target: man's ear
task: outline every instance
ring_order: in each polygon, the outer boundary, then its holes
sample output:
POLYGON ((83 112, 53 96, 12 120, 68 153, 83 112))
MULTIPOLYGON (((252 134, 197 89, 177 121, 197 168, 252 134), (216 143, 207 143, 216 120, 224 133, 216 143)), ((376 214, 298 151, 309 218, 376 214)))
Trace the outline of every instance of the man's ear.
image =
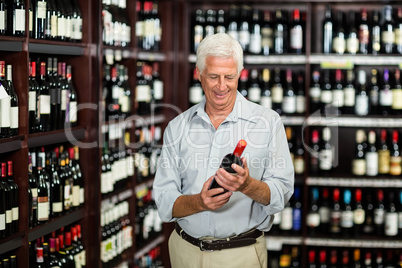
POLYGON ((201 83, 201 77, 200 79, 201 73, 199 69, 197 65, 196 68, 197 78, 201 83))

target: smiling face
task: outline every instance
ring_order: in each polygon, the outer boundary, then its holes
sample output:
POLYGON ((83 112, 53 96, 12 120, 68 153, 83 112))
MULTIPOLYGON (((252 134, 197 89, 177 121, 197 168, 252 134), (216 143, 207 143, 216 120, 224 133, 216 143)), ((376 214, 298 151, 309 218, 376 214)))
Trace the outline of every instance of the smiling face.
POLYGON ((237 65, 233 57, 227 58, 208 56, 206 59, 206 63, 204 71, 201 74, 199 69, 197 67, 197 73, 203 89, 206 99, 206 112, 226 111, 230 112, 233 108, 236 98, 237 89, 239 76, 237 72, 237 65))

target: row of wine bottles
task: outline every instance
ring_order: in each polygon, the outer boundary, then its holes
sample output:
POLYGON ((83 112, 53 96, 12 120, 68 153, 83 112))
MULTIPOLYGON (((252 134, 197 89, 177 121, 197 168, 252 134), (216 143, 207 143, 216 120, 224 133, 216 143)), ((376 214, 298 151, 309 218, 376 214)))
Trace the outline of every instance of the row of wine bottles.
POLYGON ((296 175, 303 175, 305 171, 305 151, 301 136, 301 129, 287 126, 285 129, 289 149, 292 161, 294 167, 294 171, 296 175))
POLYGON ((78 147, 70 147, 65 149, 63 145, 45 151, 44 147, 38 149, 32 149, 29 154, 29 186, 28 190, 29 196, 29 223, 30 227, 47 222, 49 219, 63 215, 83 205, 85 196, 84 181, 79 161, 79 151, 78 147))
POLYGON ((26 6, 25 1, 13 1, 8 0, 0 2, 0 35, 7 35, 24 37, 29 31, 29 38, 76 42, 82 41, 82 17, 80 7, 77 0, 69 1, 41 0, 30 1, 29 6, 26 6), (26 28, 26 17, 28 20, 28 32, 26 28), (28 12, 28 17, 25 16, 28 12))
POLYGON ((78 98, 72 78, 72 67, 64 62, 58 62, 58 59, 49 57, 46 61, 39 59, 30 62, 29 92, 28 99, 29 123, 29 133, 49 131, 60 129, 70 126, 76 126, 78 118, 78 98))
POLYGON ((82 243, 81 228, 81 224, 74 224, 68 227, 63 227, 57 231, 55 231, 45 237, 38 238, 37 240, 29 243, 29 261, 30 267, 68 267, 83 268, 87 267, 86 262, 86 250, 82 243))
POLYGON ((0 198, 0 238, 3 238, 12 234, 19 231, 19 189, 18 185, 14 180, 14 166, 13 161, 9 161, 5 162, 1 162, 0 198))
POLYGON ((136 179, 137 183, 141 183, 154 176, 156 172, 157 165, 161 151, 161 144, 162 132, 160 126, 151 126, 147 127, 144 127, 135 131, 135 134, 140 144, 140 148, 136 151, 135 156, 134 166, 136 170, 136 179))
POLYGON ((402 263, 402 255, 400 249, 377 249, 369 248, 365 249, 357 248, 345 248, 327 247, 323 248, 313 247, 308 247, 306 256, 303 256, 301 246, 284 244, 279 252, 274 251, 268 252, 269 267, 276 268, 296 268, 303 267, 314 268, 321 267, 334 268, 383 267, 399 267, 402 263), (302 264, 305 257, 305 265, 302 264))
POLYGON ((102 170, 100 183, 101 187, 101 194, 104 195, 111 193, 118 190, 126 188, 127 184, 127 179, 134 175, 134 155, 131 149, 119 148, 120 147, 109 148, 108 143, 106 141, 103 149, 103 153, 101 157, 101 170, 102 170))
POLYGON ((352 189, 348 188, 328 187, 311 187, 309 190, 309 198, 308 211, 306 217, 306 224, 310 235, 319 235, 339 237, 360 237, 364 236, 387 237, 402 237, 402 190, 395 188, 377 189, 363 188, 365 189, 357 188, 352 189))
POLYGON ((102 235, 100 249, 100 254, 102 263, 102 267, 108 268, 109 267, 114 267, 121 262, 121 255, 123 251, 133 246, 133 227, 130 221, 129 212, 129 201, 123 201, 119 202, 111 201, 107 203, 103 202, 101 208, 101 233, 102 235))
POLYGON ((17 268, 17 256, 15 254, 7 252, 7 253, 1 255, 0 258, 0 266, 2 267, 17 268))
POLYGON ((114 46, 125 47, 129 46, 131 42, 131 33, 132 29, 129 21, 128 12, 126 4, 126 0, 112 1, 114 0, 102 0, 102 17, 103 33, 102 31, 103 43, 106 45, 114 46))
POLYGON ((134 268, 138 268, 157 267, 163 267, 163 263, 161 260, 161 246, 157 246, 149 251, 148 253, 142 256, 138 259, 135 259, 135 264, 134 268))
POLYGON ((332 11, 331 6, 327 5, 323 22, 322 23, 322 53, 326 54, 331 53, 342 54, 346 53, 353 54, 359 53, 364 54, 372 54, 376 55, 381 53, 386 54, 402 54, 402 7, 397 7, 394 8, 390 5, 383 6, 382 10, 376 9, 369 11, 364 7, 360 10, 358 18, 355 10, 344 11, 340 10, 332 11))
POLYGON ((230 5, 228 12, 223 9, 216 10, 212 9, 205 10, 197 9, 193 15, 192 24, 192 47, 195 53, 199 44, 205 37, 218 33, 225 32, 231 36, 239 42, 246 53, 261 55, 295 53, 300 54, 305 51, 305 28, 306 12, 296 8, 292 11, 290 11, 278 8, 274 10, 261 10, 244 4, 240 6, 236 5, 230 5))
POLYGON ((392 70, 384 68, 380 77, 380 70, 375 69, 371 69, 369 76, 364 69, 354 70, 352 69, 344 71, 339 69, 335 70, 323 69, 313 71, 309 93, 310 101, 310 113, 313 113, 321 109, 321 113, 344 114, 351 114, 359 116, 376 115, 402 115, 402 95, 401 74, 398 68, 392 70))
POLYGON ((159 10, 158 1, 154 0, 146 0, 144 1, 137 1, 136 5, 136 9, 137 19, 135 26, 135 34, 137 42, 137 47, 141 49, 146 50, 159 51, 161 48, 162 28, 162 24, 159 15, 159 10))
POLYGON ((142 197, 137 199, 136 215, 135 224, 135 228, 136 245, 139 249, 144 246, 155 238, 162 233, 162 222, 158 214, 156 204, 152 197, 152 189, 148 189, 146 194, 142 197))
POLYGON ((356 132, 356 144, 354 157, 352 161, 352 168, 351 173, 356 176, 388 176, 388 175, 395 178, 400 177, 402 173, 402 160, 399 136, 400 132, 395 129, 390 132, 385 129, 381 129, 380 133, 378 133, 374 130, 370 130, 368 134, 362 129, 358 129, 356 132), (377 139, 378 135, 380 139, 377 139))
POLYGON ((13 136, 18 135, 19 131, 19 111, 18 96, 16 93, 13 81, 12 65, 7 65, 6 67, 5 61, 0 61, 0 138, 5 138, 13 136))

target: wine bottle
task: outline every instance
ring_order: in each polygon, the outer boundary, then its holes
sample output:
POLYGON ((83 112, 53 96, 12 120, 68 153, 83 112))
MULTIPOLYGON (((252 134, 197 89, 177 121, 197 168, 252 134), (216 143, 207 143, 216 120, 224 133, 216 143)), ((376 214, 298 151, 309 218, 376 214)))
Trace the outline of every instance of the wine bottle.
POLYGON ((239 20, 238 22, 239 16, 239 7, 236 5, 231 4, 229 8, 229 16, 227 30, 227 34, 231 36, 233 39, 238 40, 239 40, 239 20))
POLYGON ((381 51, 381 45, 382 47, 381 41, 382 35, 381 31, 382 31, 380 23, 380 14, 378 10, 373 10, 372 24, 370 37, 371 36, 370 46, 371 52, 374 55, 378 55, 381 51))
POLYGON ((292 23, 290 26, 289 32, 290 36, 290 52, 292 53, 301 54, 303 51, 303 42, 304 44, 303 37, 303 28, 301 23, 300 10, 297 8, 293 10, 292 19, 292 23))
POLYGON ((10 121, 11 115, 10 117, 11 107, 11 99, 8 92, 7 84, 5 73, 6 69, 4 61, 0 61, 0 90, 2 97, 0 100, 0 138, 5 138, 9 137, 10 131, 10 127, 11 123, 10 121))
POLYGON ((314 249, 310 249, 308 252, 308 262, 307 267, 311 268, 315 268, 317 267, 316 264, 316 251, 314 249))
POLYGON ((66 38, 67 32, 66 34, 67 24, 67 18, 66 13, 63 2, 61 1, 54 1, 55 5, 56 3, 57 24, 57 40, 62 41, 66 41, 67 36, 66 38))
POLYGON ((151 109, 150 104, 152 96, 151 95, 151 89, 150 82, 152 78, 150 66, 146 64, 138 65, 138 62, 137 64, 137 68, 140 67, 141 69, 137 71, 136 97, 135 98, 138 104, 137 113, 139 115, 146 115, 151 113, 151 109))
POLYGON ((333 153, 333 149, 330 143, 329 142, 331 138, 331 130, 327 127, 325 127, 322 131, 322 143, 320 147, 319 156, 319 165, 320 171, 324 174, 328 174, 332 169, 333 153))
POLYGON ((302 209, 301 196, 301 192, 300 187, 295 187, 293 198, 291 199, 292 215, 292 232, 297 235, 297 234, 301 235, 302 225, 302 209))
POLYGON ((260 103, 261 97, 261 88, 259 82, 257 69, 253 68, 250 72, 250 76, 249 85, 247 90, 248 94, 248 99, 253 102, 256 103, 260 103))
POLYGON ((309 234, 312 235, 317 234, 320 227, 320 223, 319 204, 319 193, 318 188, 314 187, 313 187, 310 192, 310 197, 309 210, 306 217, 306 223, 308 230, 309 234))
POLYGON ((304 77, 304 72, 302 71, 301 70, 297 76, 297 80, 296 99, 296 113, 303 116, 306 110, 306 100, 304 86, 305 88, 304 77))
POLYGON ((225 21, 226 15, 224 10, 223 9, 219 9, 217 13, 217 23, 215 28, 215 32, 218 33, 226 33, 226 26, 227 26, 225 21))
POLYGON ((49 267, 62 267, 62 264, 58 256, 57 257, 56 246, 56 239, 54 238, 49 238, 49 267))
POLYGON ((7 19, 6 21, 7 16, 8 4, 6 0, 1 0, 0 3, 0 35, 4 35, 8 34, 7 25, 7 19))
MULTIPOLYGON (((6 210, 7 212, 6 204, 6 200, 7 196, 5 186, 4 186, 2 181, 0 181, 0 238, 4 238, 6 235, 6 210)), ((0 170, 1 172, 1 168, 0 170)))
POLYGON ((320 74, 319 70, 314 70, 312 74, 312 78, 309 92, 310 98, 310 114, 312 114, 319 110, 320 108, 321 91, 320 78, 320 74))
POLYGON ((401 151, 399 147, 399 134, 398 130, 393 130, 392 135, 392 143, 390 147, 390 164, 389 173, 391 176, 395 176, 400 177, 402 173, 402 168, 401 164, 402 162, 401 151))
POLYGON ((355 78, 355 74, 353 69, 350 69, 346 71, 346 84, 344 90, 344 106, 343 110, 345 114, 353 114, 355 113, 356 97, 356 89, 354 84, 355 78))
POLYGON ((12 219, 13 221, 12 212, 13 206, 12 197, 12 193, 9 184, 8 184, 6 175, 7 169, 6 163, 1 163, 1 180, 0 182, 4 196, 5 212, 5 227, 4 232, 5 236, 9 236, 12 232, 12 219))
POLYGON ((243 97, 248 98, 248 83, 249 70, 247 69, 242 69, 240 75, 238 86, 238 90, 242 95, 243 97))
POLYGON ((341 224, 342 212, 340 204, 340 192, 339 188, 334 188, 336 189, 333 189, 332 201, 332 205, 330 213, 330 220, 331 218, 329 231, 332 235, 339 236, 342 230, 341 228, 341 224))
POLYGON ((354 225, 353 218, 353 212, 351 203, 352 199, 352 195, 350 190, 348 189, 344 189, 343 194, 342 208, 341 219, 341 223, 340 223, 342 235, 347 237, 351 237, 353 229, 354 225))
POLYGON ((378 165, 378 173, 381 175, 388 175, 390 170, 390 151, 388 146, 387 135, 387 131, 383 128, 380 133, 380 144, 378 152, 378 160, 379 158, 378 165))
POLYGON ((366 8, 362 8, 360 12, 360 18, 358 28, 358 33, 359 49, 359 53, 363 54, 367 54, 369 53, 370 35, 370 31, 368 19, 368 13, 366 8))
POLYGON ((215 33, 216 21, 216 11, 211 9, 208 9, 206 12, 205 17, 205 21, 204 28, 203 33, 204 31, 204 38, 208 36, 212 35, 215 33))
POLYGON ((366 174, 367 167, 366 166, 365 153, 363 144, 365 139, 365 134, 364 130, 360 129, 356 131, 356 142, 355 153, 354 157, 352 161, 352 174, 356 176, 362 176, 366 174))
POLYGON ((25 1, 21 0, 13 0, 13 5, 11 9, 10 17, 8 18, 12 18, 12 35, 14 36, 18 36, 22 37, 25 36, 25 9, 26 11, 25 5, 25 1))
POLYGON ((365 216, 365 211, 363 207, 362 200, 362 191, 360 188, 356 188, 358 189, 355 189, 354 199, 353 210, 353 235, 357 237, 361 235, 363 232, 364 222, 366 217, 365 216))
POLYGON ((391 236, 393 237, 398 235, 398 214, 395 201, 395 194, 393 188, 388 191, 387 197, 386 208, 384 224, 384 232, 385 236, 391 236))
POLYGON ((250 37, 250 27, 249 20, 251 12, 251 7, 247 5, 241 5, 240 10, 240 17, 238 33, 238 40, 244 51, 249 51, 250 37))
POLYGON ((32 164, 32 159, 34 154, 29 154, 28 176, 28 180, 29 186, 31 190, 32 196, 32 202, 31 200, 32 206, 32 217, 30 217, 29 225, 31 228, 37 225, 37 219, 38 199, 38 182, 36 177, 33 173, 32 164))
POLYGON ((323 84, 321 88, 320 100, 321 112, 322 115, 326 115, 326 114, 328 110, 332 105, 333 100, 332 99, 333 95, 331 90, 332 88, 330 76, 330 70, 325 68, 324 73, 323 80, 323 84))
POLYGON ((283 110, 282 111, 283 93, 284 90, 281 81, 281 71, 279 68, 275 68, 274 71, 274 84, 273 84, 271 89, 272 95, 272 109, 278 113, 280 115, 282 114, 283 110))
POLYGON ((335 73, 335 77, 334 81, 335 81, 334 85, 332 87, 332 106, 335 107, 335 114, 339 115, 340 114, 341 114, 344 108, 344 102, 346 98, 346 94, 347 92, 344 88, 342 81, 342 72, 340 69, 336 69, 335 73))
POLYGON ((348 15, 348 33, 346 39, 346 52, 351 54, 354 55, 358 52, 359 48, 359 44, 358 33, 356 27, 356 14, 354 10, 349 10, 348 15))
POLYGON ((293 85, 293 79, 292 70, 287 68, 286 73, 286 85, 285 89, 283 93, 282 110, 285 115, 294 115, 296 111, 296 96, 293 85))
POLYGON ((37 109, 37 93, 39 89, 39 85, 36 80, 36 62, 33 61, 29 63, 30 70, 29 73, 29 82, 28 101, 29 123, 28 122, 29 128, 29 133, 33 133, 37 131, 37 120, 38 116, 37 109))
POLYGON ((309 173, 313 175, 317 175, 319 171, 319 152, 320 148, 319 143, 319 133, 317 129, 313 129, 312 131, 311 138, 311 152, 309 155, 309 173))
POLYGON ((285 22, 284 15, 283 16, 284 11, 279 8, 275 10, 275 15, 274 36, 274 50, 275 54, 283 54, 287 53, 287 44, 288 46, 287 40, 288 34, 287 23, 285 22))
POLYGON ((198 79, 196 68, 194 68, 193 72, 193 76, 191 84, 189 90, 189 99, 190 105, 194 105, 198 103, 202 100, 203 94, 203 92, 200 81, 198 79))
POLYGON ((379 159, 376 144, 376 133, 374 130, 370 130, 368 136, 368 146, 365 154, 366 170, 366 175, 369 176, 377 176, 378 174, 378 161, 379 159))
MULTIPOLYGON (((204 33, 204 26, 205 20, 202 9, 198 9, 195 11, 195 15, 192 32, 193 38, 193 52, 197 52, 198 47, 200 43, 203 39, 204 33)), ((140 2, 137 2, 137 5, 140 5, 140 2)))
POLYGON ((358 86, 356 91, 355 104, 355 114, 359 116, 367 116, 369 113, 369 97, 366 86, 366 72, 363 70, 359 70, 358 75, 358 86))
POLYGON ((374 210, 374 221, 375 231, 378 236, 382 236, 384 233, 385 212, 384 199, 384 192, 382 189, 378 189, 377 192, 376 196, 376 200, 374 210))
POLYGON ((296 135, 296 144, 294 156, 294 166, 295 174, 298 175, 303 175, 305 171, 305 163, 304 156, 305 158, 304 151, 304 146, 301 137, 301 131, 298 132, 299 135, 296 135))
MULTIPOLYGON (((82 40, 83 32, 82 34, 82 29, 83 21, 81 11, 79 4, 77 0, 73 0, 71 4, 72 6, 72 22, 71 29, 72 27, 71 40, 73 42, 81 42, 82 40)), ((127 24, 125 29, 129 32, 132 31, 128 28, 127 24)), ((125 1, 119 1, 121 2, 125 4, 125 1)), ((130 41, 131 40, 126 40, 126 43, 130 41)), ((128 33, 125 34, 128 35, 128 33)))
POLYGON ((15 90, 14 85, 12 78, 12 65, 7 65, 7 82, 8 94, 10 98, 10 123, 9 136, 13 136, 18 135, 19 131, 19 110, 18 97, 15 90))
POLYGON ((327 234, 329 231, 330 224, 331 218, 331 210, 329 198, 329 189, 326 187, 324 187, 321 194, 319 198, 319 208, 318 212, 320 217, 320 230, 319 230, 321 234, 327 234))
POLYGON ((384 6, 384 20, 381 31, 381 44, 382 52, 386 54, 390 54, 394 53, 394 45, 395 41, 394 28, 394 23, 392 13, 392 6, 388 5, 384 6))
POLYGON ((402 115, 402 89, 401 80, 400 69, 396 68, 394 73, 394 77, 391 91, 392 93, 392 103, 391 107, 392 111, 392 114, 397 115, 402 115))
POLYGON ((76 170, 72 160, 74 159, 74 149, 75 148, 71 147, 68 150, 68 155, 66 158, 66 166, 68 166, 71 171, 72 177, 72 188, 73 186, 72 193, 72 205, 75 209, 76 208, 80 206, 80 189, 81 179, 78 174, 76 170))
POLYGON ((380 113, 385 116, 390 115, 391 113, 391 109, 393 101, 392 96, 393 98, 390 83, 390 76, 389 69, 385 68, 383 74, 383 84, 380 90, 379 91, 379 99, 380 113))
POLYGON ((63 198, 64 202, 63 207, 63 211, 66 212, 70 210, 71 206, 71 201, 72 197, 71 195, 72 191, 71 186, 71 178, 66 166, 66 157, 64 153, 64 149, 62 146, 59 152, 60 166, 60 181, 64 189, 64 194, 63 198))
POLYGON ((373 194, 371 189, 365 189, 365 194, 364 192, 365 198, 364 207, 365 213, 365 217, 363 226, 362 230, 363 234, 368 235, 372 235, 374 232, 374 227, 375 229, 374 222, 374 205, 373 194))
POLYGON ((272 14, 270 10, 264 10, 263 21, 261 27, 261 34, 262 38, 261 42, 262 48, 262 54, 266 56, 272 54, 274 45, 273 44, 274 34, 272 22, 272 14))
POLYGON ((52 95, 51 94, 48 79, 47 81, 45 71, 46 67, 46 63, 41 61, 40 66, 40 74, 39 89, 37 93, 38 105, 38 123, 37 127, 38 131, 50 131, 51 129, 50 114, 52 110, 52 117, 55 116, 54 112, 51 108, 51 103, 54 103, 51 99, 52 95))
MULTIPOLYGON (((154 62, 152 66, 152 97, 154 106, 153 109, 156 113, 160 113, 162 109, 162 103, 164 96, 164 82, 161 80, 160 75, 159 64, 158 62, 154 62)), ((129 91, 131 95, 131 93, 130 89, 127 84, 126 91, 126 96, 128 96, 129 91)), ((128 70, 126 66, 125 70, 127 82, 128 84, 128 70)))
POLYGON ((249 52, 252 54, 257 54, 255 55, 261 54, 262 48, 262 37, 261 33, 260 16, 260 11, 257 9, 253 9, 252 14, 252 19, 250 27, 250 35, 249 52))
POLYGON ((49 210, 50 208, 50 214, 52 217, 56 217, 62 215, 63 211, 63 193, 64 189, 60 181, 60 177, 59 172, 56 166, 57 164, 56 152, 54 151, 50 153, 49 164, 49 170, 48 168, 47 172, 49 175, 49 188, 50 196, 49 194, 50 205, 49 210))
POLYGON ((58 125, 57 128, 59 129, 63 129, 65 128, 66 118, 66 114, 69 98, 68 94, 69 90, 69 85, 66 79, 66 63, 64 62, 58 62, 57 67, 57 76, 58 74, 57 82, 57 86, 61 92, 60 113, 60 117, 58 121, 58 125))
POLYGON ((402 235, 402 190, 400 190, 397 197, 398 211, 398 231, 399 235, 402 235))
POLYGON ((78 101, 77 92, 73 83, 71 65, 67 65, 66 77, 69 91, 68 94, 69 101, 68 102, 68 106, 66 112, 66 119, 70 124, 70 126, 76 126, 77 124, 78 111, 77 109, 78 101))
POLYGON ((261 105, 267 108, 272 109, 272 97, 270 85, 270 71, 268 68, 264 68, 262 71, 262 78, 261 87, 262 93, 260 101, 260 105, 261 105))
POLYGON ((45 0, 38 0, 36 1, 35 2, 35 32, 35 39, 45 39, 46 20, 47 6, 47 1, 45 0))
POLYGON ((334 53, 342 55, 345 51, 346 47, 346 39, 344 27, 344 15, 343 11, 339 10, 337 10, 336 14, 336 18, 335 29, 333 39, 333 45, 332 49, 334 53))
POLYGON ((327 54, 331 53, 332 52, 333 44, 332 45, 333 40, 335 27, 334 26, 334 22, 332 18, 332 13, 330 5, 326 5, 325 14, 324 20, 322 24, 323 33, 322 38, 322 53, 327 54))
POLYGON ((50 1, 49 4, 51 6, 50 17, 50 22, 51 26, 50 37, 51 40, 57 40, 58 38, 58 8, 56 2, 58 1, 54 0, 48 0, 50 1))
POLYGON ((14 180, 14 173, 13 162, 11 161, 7 161, 7 176, 8 182, 7 182, 9 186, 11 191, 12 213, 12 232, 14 233, 18 231, 19 225, 19 188, 17 184, 14 180))
POLYGON ((371 72, 371 82, 369 94, 370 95, 369 100, 370 98, 370 113, 374 115, 380 114, 379 113, 379 87, 377 83, 378 81, 377 75, 378 71, 376 69, 372 69, 371 72))
POLYGON ((48 186, 49 176, 47 172, 46 172, 44 168, 45 164, 44 153, 42 153, 38 158, 37 174, 38 182, 38 217, 38 224, 42 224, 49 220, 50 207, 49 192, 48 186))
MULTIPOLYGON (((231 167, 233 163, 242 167, 244 167, 240 158, 247 144, 248 143, 244 140, 240 140, 237 145, 233 153, 225 155, 221 162, 220 168, 222 168, 226 171, 233 175, 237 174, 235 170, 231 167)), ((216 181, 214 178, 212 182, 208 189, 218 188, 221 187, 216 181)))

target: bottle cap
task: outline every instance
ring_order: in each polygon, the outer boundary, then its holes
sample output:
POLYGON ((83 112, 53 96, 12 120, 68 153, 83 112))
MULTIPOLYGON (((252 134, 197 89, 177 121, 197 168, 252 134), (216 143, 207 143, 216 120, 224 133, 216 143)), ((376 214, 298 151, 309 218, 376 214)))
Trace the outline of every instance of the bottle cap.
POLYGON ((235 156, 240 157, 244 150, 247 144, 248 143, 244 140, 240 140, 237 145, 233 153, 235 156))

